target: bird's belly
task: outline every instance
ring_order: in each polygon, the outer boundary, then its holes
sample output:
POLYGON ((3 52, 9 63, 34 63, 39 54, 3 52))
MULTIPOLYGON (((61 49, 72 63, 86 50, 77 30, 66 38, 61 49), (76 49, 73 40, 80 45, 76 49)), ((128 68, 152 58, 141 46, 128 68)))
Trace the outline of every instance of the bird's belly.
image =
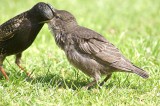
POLYGON ((68 57, 69 62, 77 68, 79 69, 89 76, 95 77, 95 75, 99 74, 97 75, 103 74, 107 74, 107 72, 105 66, 102 65, 95 61, 95 60, 84 54, 81 54, 74 50, 72 51, 73 50, 69 51, 65 54, 67 54, 67 59, 68 57))
POLYGON ((11 55, 16 54, 23 51, 28 48, 31 44, 32 43, 29 43, 26 41, 17 40, 16 43, 14 39, 9 39, 11 40, 8 40, 2 43, 0 43, 0 53, 6 55, 7 56, 11 55))
POLYGON ((39 24, 28 22, 24 22, 22 26, 18 28, 21 28, 15 32, 13 37, 9 39, 4 41, 0 41, 0 54, 3 55, 7 55, 5 56, 12 55, 13 55, 17 53, 22 52, 30 46, 33 42, 37 35, 41 29, 43 25, 44 24, 39 24))

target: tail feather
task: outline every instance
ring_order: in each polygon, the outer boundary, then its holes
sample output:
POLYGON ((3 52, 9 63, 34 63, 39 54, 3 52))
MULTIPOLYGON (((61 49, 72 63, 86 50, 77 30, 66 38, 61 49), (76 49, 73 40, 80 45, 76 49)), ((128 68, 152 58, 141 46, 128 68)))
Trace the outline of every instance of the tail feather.
POLYGON ((121 57, 121 60, 117 62, 112 63, 111 66, 118 69, 122 70, 126 72, 131 72, 136 74, 146 79, 147 78, 149 77, 149 74, 144 70, 136 66, 128 60, 123 57, 122 59, 121 57))
POLYGON ((147 72, 140 68, 134 65, 134 66, 132 70, 134 73, 146 79, 150 76, 149 75, 147 72))

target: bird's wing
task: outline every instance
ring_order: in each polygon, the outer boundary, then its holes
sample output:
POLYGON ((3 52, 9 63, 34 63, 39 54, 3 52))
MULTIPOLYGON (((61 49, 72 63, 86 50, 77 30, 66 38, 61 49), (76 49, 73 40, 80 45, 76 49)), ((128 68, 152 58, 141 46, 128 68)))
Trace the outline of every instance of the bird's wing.
POLYGON ((16 17, 11 19, 0 26, 0 41, 4 41, 9 39, 13 37, 15 34, 18 29, 19 31, 19 28, 24 19, 23 15, 20 15, 16 17))
POLYGON ((81 28, 75 32, 74 31, 74 35, 73 37, 75 38, 73 38, 76 44, 74 45, 79 45, 75 47, 79 52, 90 55, 90 57, 92 57, 98 61, 105 65, 106 64, 107 66, 107 64, 112 66, 116 68, 121 68, 115 64, 119 64, 119 61, 122 61, 123 58, 125 64, 127 60, 123 57, 118 49, 112 44, 107 41, 104 37, 97 33, 89 29, 83 28, 83 27, 81 28))

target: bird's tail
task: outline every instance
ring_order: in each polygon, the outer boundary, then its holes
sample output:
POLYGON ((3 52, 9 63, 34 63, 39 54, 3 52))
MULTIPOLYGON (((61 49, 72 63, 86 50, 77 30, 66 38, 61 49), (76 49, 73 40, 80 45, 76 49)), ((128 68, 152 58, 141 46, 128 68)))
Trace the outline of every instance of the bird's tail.
POLYGON ((136 74, 146 79, 147 77, 148 79, 149 75, 147 72, 140 68, 134 65, 133 66, 132 71, 136 74))

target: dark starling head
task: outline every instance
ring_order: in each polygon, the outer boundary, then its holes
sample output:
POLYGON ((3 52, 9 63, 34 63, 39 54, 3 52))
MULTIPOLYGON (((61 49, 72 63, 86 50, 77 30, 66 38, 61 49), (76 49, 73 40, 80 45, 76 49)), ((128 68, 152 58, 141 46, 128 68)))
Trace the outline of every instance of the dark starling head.
POLYGON ((65 31, 65 29, 70 30, 77 26, 77 22, 75 18, 72 14, 67 11, 63 10, 61 10, 53 9, 55 10, 54 13, 54 17, 49 24, 50 27, 51 25, 52 29, 59 30, 60 28, 60 30, 64 29, 65 31))
POLYGON ((43 2, 40 2, 36 4, 36 6, 35 4, 31 10, 35 16, 39 19, 39 21, 45 22, 53 18, 54 16, 54 12, 55 14, 54 10, 55 11, 53 7, 49 4, 47 4, 43 2))

